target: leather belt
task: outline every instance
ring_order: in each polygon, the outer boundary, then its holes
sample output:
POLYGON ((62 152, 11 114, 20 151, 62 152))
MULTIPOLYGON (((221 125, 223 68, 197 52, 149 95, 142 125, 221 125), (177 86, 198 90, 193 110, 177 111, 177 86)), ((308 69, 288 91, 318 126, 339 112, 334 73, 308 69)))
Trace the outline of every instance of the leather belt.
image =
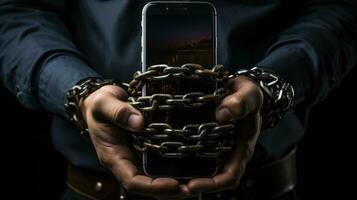
MULTIPOLYGON (((213 194, 204 194, 204 199, 264 199, 273 199, 290 191, 296 186, 296 148, 295 148, 282 158, 266 165, 247 171, 245 176, 243 177, 239 186, 237 189, 222 192, 213 194)), ((67 176, 67 184, 70 189, 87 198, 93 200, 106 200, 119 199, 123 200, 152 199, 146 197, 138 196, 129 194, 122 188, 117 180, 112 175, 76 167, 72 165, 68 165, 67 176)))

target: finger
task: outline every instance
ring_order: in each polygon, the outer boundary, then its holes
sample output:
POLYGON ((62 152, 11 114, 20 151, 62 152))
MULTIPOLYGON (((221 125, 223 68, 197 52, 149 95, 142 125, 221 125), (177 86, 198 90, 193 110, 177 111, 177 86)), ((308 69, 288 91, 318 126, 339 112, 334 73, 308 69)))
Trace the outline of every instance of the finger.
POLYGON ((167 192, 179 189, 179 183, 177 180, 170 178, 158 178, 154 179, 150 177, 145 176, 136 166, 135 159, 130 149, 127 145, 123 144, 118 144, 113 147, 113 145, 106 145, 108 146, 101 145, 96 140, 93 143, 96 149, 97 154, 99 159, 103 165, 110 169, 120 182, 130 193, 144 195, 148 195, 152 196, 156 195, 160 192, 167 192))
POLYGON ((223 191, 223 190, 232 189, 237 187, 241 178, 244 173, 247 160, 243 158, 242 154, 243 148, 237 147, 233 153, 233 157, 226 163, 223 169, 222 173, 219 174, 211 178, 200 178, 192 179, 188 184, 189 189, 196 192, 201 191, 209 193, 223 191))
POLYGON ((232 155, 228 161, 224 166, 224 171, 228 171, 232 173, 232 174, 236 174, 240 175, 242 173, 238 172, 245 169, 245 164, 247 164, 253 155, 257 139, 258 139, 261 125, 261 117, 259 114, 255 114, 248 117, 240 121, 237 131, 239 132, 234 150, 233 149, 232 155))
POLYGON ((200 191, 209 193, 213 192, 217 192, 228 189, 234 188, 238 185, 239 181, 238 176, 233 175, 229 172, 225 172, 210 178, 198 178, 191 180, 188 184, 189 189, 196 192, 200 191))
POLYGON ((199 178, 191 180, 188 184, 189 189, 192 191, 216 192, 237 187, 241 178, 244 174, 246 165, 251 158, 254 152, 254 148, 259 134, 257 134, 260 130, 260 125, 261 121, 260 117, 257 113, 256 115, 250 116, 241 121, 237 131, 245 134, 240 134, 237 139, 237 143, 231 157, 225 165, 224 165, 222 173, 215 176, 211 178, 199 178))
POLYGON ((223 191, 223 190, 232 189, 237 187, 242 176, 244 172, 245 164, 244 160, 239 153, 242 148, 236 148, 234 152, 232 153, 233 157, 225 164, 221 173, 211 178, 199 178, 191 180, 188 184, 189 189, 196 192, 201 191, 209 193, 223 191))
POLYGON ((174 191, 169 191, 171 192, 165 193, 161 192, 154 196, 155 198, 160 200, 175 199, 183 199, 192 198, 198 195, 195 193, 189 190, 187 186, 183 184, 178 186, 180 187, 174 191))
POLYGON ((123 145, 118 148, 118 152, 116 153, 117 157, 113 162, 110 169, 113 173, 118 179, 125 188, 131 193, 135 194, 150 195, 154 195, 161 191, 161 192, 165 192, 177 189, 180 186, 177 180, 170 178, 159 178, 155 179, 146 176, 136 167, 135 163, 135 159, 133 155, 128 146, 123 145))
POLYGON ((261 91, 257 85, 252 81, 246 78, 240 77, 231 81, 230 84, 231 89, 234 93, 224 98, 216 110, 216 119, 220 122, 226 122, 233 119, 241 119, 250 114, 256 113, 260 109, 262 102, 263 95, 261 91))
POLYGON ((128 182, 123 181, 123 185, 130 193, 137 194, 143 194, 153 196, 155 196, 161 193, 167 193, 176 191, 179 187, 179 183, 177 180, 170 178, 158 178, 154 179, 143 175, 138 174, 132 177, 129 177, 128 182))
POLYGON ((129 104, 120 100, 112 95, 106 95, 104 100, 97 101, 96 105, 94 110, 93 108, 93 117, 97 120, 106 122, 110 122, 118 126, 127 130, 136 131, 141 130, 144 124, 144 120, 141 112, 129 104))

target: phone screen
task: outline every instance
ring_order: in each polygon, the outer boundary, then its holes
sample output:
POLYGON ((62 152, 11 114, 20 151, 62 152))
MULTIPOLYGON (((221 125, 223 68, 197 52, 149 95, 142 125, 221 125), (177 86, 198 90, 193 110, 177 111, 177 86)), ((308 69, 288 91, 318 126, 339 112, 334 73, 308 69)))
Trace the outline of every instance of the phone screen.
MULTIPOLYGON (((213 8, 207 4, 157 4, 148 9, 145 18, 145 43, 144 47, 145 57, 144 64, 145 70, 150 66, 160 64, 166 64, 170 66, 180 66, 187 63, 196 63, 201 65, 205 68, 210 69, 214 66, 216 61, 215 40, 216 36, 215 31, 215 13, 213 8)), ((192 177, 197 176, 209 176, 214 174, 217 168, 217 163, 215 158, 205 158, 197 156, 192 156, 181 158, 171 158, 163 157, 158 153, 148 151, 144 156, 144 169, 149 175, 156 176, 192 177)), ((173 128, 181 128, 185 125, 205 122, 214 121, 214 105, 208 104, 198 109, 182 108, 176 108, 170 111, 154 111, 146 116, 146 123, 157 122, 166 123, 170 124, 173 128)), ((214 81, 207 79, 194 80, 190 79, 183 79, 181 80, 158 81, 146 84, 145 91, 145 95, 151 95, 156 93, 177 94, 182 95, 192 92, 212 93, 215 89, 214 81)), ((194 145, 198 141, 192 141, 188 144, 194 145)))
POLYGON ((147 21, 147 66, 163 63, 173 66, 180 66, 186 63, 198 63, 206 68, 211 68, 214 63, 214 33, 212 16, 201 14, 193 14, 189 15, 183 14, 169 14, 164 16, 159 14, 157 15, 149 15, 147 21))

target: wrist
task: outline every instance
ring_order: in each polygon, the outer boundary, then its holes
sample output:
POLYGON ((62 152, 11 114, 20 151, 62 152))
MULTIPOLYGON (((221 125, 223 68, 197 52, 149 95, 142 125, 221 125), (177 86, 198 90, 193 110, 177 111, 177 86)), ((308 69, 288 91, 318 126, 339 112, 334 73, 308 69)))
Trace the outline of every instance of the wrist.
POLYGON ((89 77, 91 78, 86 78, 80 81, 67 92, 67 102, 65 105, 65 110, 70 120, 75 124, 82 134, 88 134, 88 127, 86 121, 86 115, 88 107, 90 106, 91 100, 93 97, 97 96, 99 89, 105 86, 114 85, 115 87, 120 86, 124 86, 122 83, 107 79, 104 80, 99 78, 89 77), (91 97, 88 100, 87 97, 91 97))
POLYGON ((238 76, 247 77, 256 83, 263 95, 263 102, 260 110, 263 120, 262 128, 271 128, 275 127, 280 120, 292 107, 294 99, 294 90, 292 86, 287 82, 283 80, 279 77, 273 74, 258 67, 254 67, 249 70, 240 70, 232 76, 238 76))

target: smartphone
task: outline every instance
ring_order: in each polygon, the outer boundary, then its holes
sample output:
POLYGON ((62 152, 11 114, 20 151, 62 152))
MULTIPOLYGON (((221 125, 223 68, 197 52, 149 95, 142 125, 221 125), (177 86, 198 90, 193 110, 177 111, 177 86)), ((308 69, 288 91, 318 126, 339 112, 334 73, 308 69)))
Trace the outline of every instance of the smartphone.
MULTIPOLYGON (((210 70, 216 64, 217 56, 217 46, 216 9, 212 4, 204 2, 170 1, 149 2, 143 9, 142 16, 142 71, 145 71, 150 66, 158 64, 166 64, 170 66, 180 66, 187 63, 197 63, 210 70)), ((143 170, 148 176, 155 177, 173 177, 178 178, 209 177, 215 175, 218 169, 217 158, 212 158, 202 157, 195 155, 178 158, 164 157, 160 154, 156 152, 146 151, 143 155, 143 170)), ((205 105, 201 110, 187 109, 182 108, 174 110, 170 112, 164 111, 157 111, 146 117, 146 123, 155 122, 169 123, 175 128, 181 128, 186 124, 202 123, 204 121, 214 120, 214 105, 205 105)), ((183 81, 167 82, 163 81, 155 85, 144 85, 142 93, 144 96, 156 93, 183 94, 190 92, 196 92, 213 93, 216 86, 212 81, 206 80, 197 82, 197 80, 185 80, 183 81)))

